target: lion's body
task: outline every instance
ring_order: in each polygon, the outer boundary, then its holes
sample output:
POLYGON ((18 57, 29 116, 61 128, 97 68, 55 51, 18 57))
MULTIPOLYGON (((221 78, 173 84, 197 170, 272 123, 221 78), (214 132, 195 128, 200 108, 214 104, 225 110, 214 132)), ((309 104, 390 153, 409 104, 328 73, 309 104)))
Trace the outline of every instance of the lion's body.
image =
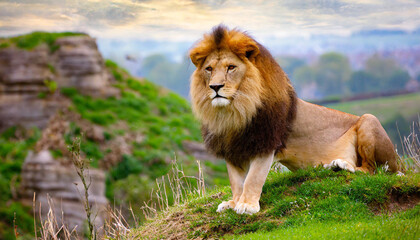
POLYGON ((339 167, 350 171, 359 170, 372 173, 377 165, 388 163, 390 170, 396 172, 398 168, 392 143, 377 119, 373 115, 366 114, 360 117, 308 103, 297 98, 289 79, 267 50, 246 34, 236 30, 228 30, 220 25, 210 35, 206 35, 190 52, 191 61, 198 67, 191 77, 191 97, 195 114, 201 120, 203 136, 207 148, 218 156, 226 159, 234 199, 219 206, 219 211, 232 207, 239 213, 252 213, 259 210, 258 202, 265 179, 274 157, 291 170, 320 165, 331 168, 339 167))
POLYGON ((350 164, 346 167, 351 171, 357 170, 374 173, 373 172, 377 166, 387 163, 392 171, 398 171, 398 167, 396 163, 395 154, 392 144, 378 120, 372 115, 366 114, 361 117, 345 113, 306 102, 299 99, 297 106, 297 115, 291 132, 287 141, 287 146, 283 151, 276 154, 276 158, 284 165, 293 171, 301 168, 328 164, 335 159, 340 159, 350 164))

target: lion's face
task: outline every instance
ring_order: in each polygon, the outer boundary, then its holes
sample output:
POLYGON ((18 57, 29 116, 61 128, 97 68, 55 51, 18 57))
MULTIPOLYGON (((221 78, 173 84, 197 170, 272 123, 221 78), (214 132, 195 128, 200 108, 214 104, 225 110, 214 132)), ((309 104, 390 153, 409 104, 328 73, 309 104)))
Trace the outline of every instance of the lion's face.
POLYGON ((253 63, 246 58, 240 57, 227 49, 219 49, 209 53, 193 74, 191 80, 191 87, 190 91, 193 105, 193 110, 200 120, 213 132, 220 133, 241 128, 247 124, 252 119, 261 103, 261 95, 263 91, 263 85, 260 73, 253 63))
POLYGON ((197 68, 191 77, 190 92, 194 113, 201 121, 206 129, 213 133, 220 134, 226 134, 240 131, 249 123, 260 110, 272 105, 274 101, 284 100, 285 105, 289 105, 289 91, 293 90, 287 77, 266 49, 245 33, 235 30, 229 30, 222 26, 215 28, 211 34, 205 34, 202 40, 196 43, 190 51, 190 57, 192 62, 197 68))
POLYGON ((242 92, 238 89, 243 80, 247 70, 247 67, 240 58, 231 52, 226 50, 220 50, 212 53, 207 57, 200 70, 207 89, 207 95, 213 107, 225 107, 235 101, 235 97, 242 92))

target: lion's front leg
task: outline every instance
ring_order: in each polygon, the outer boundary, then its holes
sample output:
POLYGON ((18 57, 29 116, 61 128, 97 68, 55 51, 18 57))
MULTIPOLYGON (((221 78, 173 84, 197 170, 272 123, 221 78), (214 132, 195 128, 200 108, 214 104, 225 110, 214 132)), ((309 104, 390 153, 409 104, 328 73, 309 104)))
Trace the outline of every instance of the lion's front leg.
POLYGON ((244 182, 246 177, 246 172, 248 168, 248 166, 244 166, 243 169, 235 166, 227 162, 227 168, 231 187, 233 198, 232 200, 222 202, 218 207, 217 212, 220 212, 230 208, 234 209, 242 194, 244 182))
POLYGON ((249 214, 254 214, 260 210, 259 200, 261 195, 262 189, 270 169, 273 161, 274 153, 251 160, 248 173, 245 180, 242 193, 234 209, 239 215, 244 213, 249 214))

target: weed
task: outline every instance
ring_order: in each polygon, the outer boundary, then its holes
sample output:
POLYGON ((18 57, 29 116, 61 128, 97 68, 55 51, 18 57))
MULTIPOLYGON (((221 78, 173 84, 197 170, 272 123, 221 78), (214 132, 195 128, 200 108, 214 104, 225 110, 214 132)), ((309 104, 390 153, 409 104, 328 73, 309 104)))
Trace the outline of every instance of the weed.
POLYGON ((61 93, 66 96, 71 98, 77 95, 78 93, 77 89, 75 88, 68 87, 66 88, 62 87, 64 88, 60 88, 61 93))
POLYGON ((55 74, 56 73, 56 69, 55 68, 52 64, 48 63, 47 65, 49 70, 50 70, 51 73, 55 74))
POLYGON ((69 151, 72 155, 72 162, 76 169, 78 175, 82 182, 84 190, 84 199, 83 203, 85 208, 89 230, 89 234, 88 236, 90 240, 96 240, 97 236, 96 229, 95 229, 92 217, 92 212, 91 205, 89 201, 89 195, 88 191, 90 187, 91 181, 87 182, 86 179, 87 174, 85 174, 85 170, 89 171, 88 170, 89 165, 89 161, 81 156, 81 138, 76 138, 71 146, 69 146, 69 151))
POLYGON ((0 49, 6 48, 10 47, 10 43, 8 42, 3 42, 1 43, 0 44, 0 49))
POLYGON ((47 93, 43 92, 39 92, 37 96, 39 99, 45 99, 47 97, 47 93))
POLYGON ((56 92, 58 85, 56 84, 58 83, 52 80, 44 80, 44 84, 48 89, 49 93, 51 94, 55 93, 55 90, 56 92))

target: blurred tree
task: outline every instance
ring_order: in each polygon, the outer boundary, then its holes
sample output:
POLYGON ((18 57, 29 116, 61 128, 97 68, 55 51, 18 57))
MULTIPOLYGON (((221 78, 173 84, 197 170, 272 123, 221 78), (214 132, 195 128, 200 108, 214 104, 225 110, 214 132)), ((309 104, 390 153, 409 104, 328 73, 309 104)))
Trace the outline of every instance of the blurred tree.
POLYGON ((326 53, 320 56, 319 60, 315 66, 316 76, 316 80, 319 91, 325 96, 332 95, 339 95, 347 93, 346 88, 347 82, 349 81, 352 71, 349 62, 348 58, 344 55, 333 52, 330 53, 326 53))
POLYGON ((316 82, 316 74, 315 70, 312 67, 305 65, 295 69, 292 76, 292 81, 295 87, 298 92, 303 90, 304 87, 316 82))
POLYGON ((389 77, 394 71, 399 70, 399 68, 397 64, 394 60, 390 59, 383 58, 376 54, 372 56, 366 61, 365 66, 365 70, 370 73, 379 78, 380 79, 384 79, 389 77))
POLYGON ((353 93, 376 92, 392 91, 395 90, 403 89, 407 83, 410 79, 410 76, 407 71, 398 66, 398 65, 393 59, 389 59, 383 58, 377 55, 374 55, 368 59, 365 64, 365 71, 360 71, 354 72, 351 77, 350 81, 348 85, 350 89, 353 93))
POLYGON ((279 56, 281 57, 277 57, 276 60, 289 77, 293 77, 294 70, 306 64, 304 60, 299 58, 288 56, 279 56))
POLYGON ((304 98, 320 98, 335 95, 341 95, 349 92, 347 87, 352 71, 347 57, 338 53, 331 52, 321 55, 317 63, 313 67, 296 63, 297 66, 294 71, 292 76, 293 82, 299 94, 304 98))
POLYGON ((359 70, 361 71, 356 71, 352 73, 350 80, 348 83, 349 90, 353 93, 361 93, 374 92, 380 84, 379 82, 379 78, 376 77, 370 73, 363 70, 359 70))
POLYGON ((397 89, 404 89, 407 83, 410 79, 410 77, 409 73, 405 70, 400 68, 400 69, 395 70, 388 78, 384 79, 384 85, 385 89, 390 89, 388 90, 397 89))

